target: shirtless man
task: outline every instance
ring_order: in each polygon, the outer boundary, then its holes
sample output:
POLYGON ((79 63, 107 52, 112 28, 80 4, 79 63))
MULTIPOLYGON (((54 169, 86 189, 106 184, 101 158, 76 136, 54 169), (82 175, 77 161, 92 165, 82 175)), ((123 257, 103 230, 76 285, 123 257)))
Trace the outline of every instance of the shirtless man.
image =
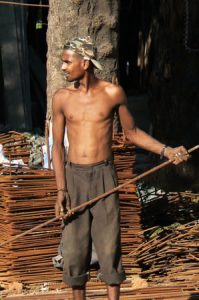
MULTIPOLYGON (((112 143, 113 118, 115 110, 118 110, 120 120, 127 141, 144 149, 173 160, 177 164, 188 159, 187 150, 182 146, 175 148, 167 147, 140 129, 136 127, 134 120, 127 107, 126 95, 121 87, 99 79, 94 75, 94 68, 101 68, 100 63, 96 61, 95 50, 89 37, 82 39, 75 39, 64 46, 62 57, 63 63, 62 67, 67 81, 73 83, 69 87, 58 90, 54 96, 53 101, 53 162, 56 178, 58 194, 55 209, 58 217, 63 215, 69 207, 74 207, 114 187, 117 183, 113 164, 111 147, 112 143), (65 166, 64 136, 66 124, 69 143, 67 159, 67 165, 65 166)), ((107 284, 108 300, 119 300, 120 284, 125 278, 125 274, 122 268, 120 242, 119 205, 117 194, 115 193, 99 201, 90 207, 71 217, 64 228, 63 233, 64 281, 72 287, 74 300, 85 300, 85 286, 88 279, 88 274, 91 255, 91 245, 93 240, 99 261, 101 278, 107 284)))

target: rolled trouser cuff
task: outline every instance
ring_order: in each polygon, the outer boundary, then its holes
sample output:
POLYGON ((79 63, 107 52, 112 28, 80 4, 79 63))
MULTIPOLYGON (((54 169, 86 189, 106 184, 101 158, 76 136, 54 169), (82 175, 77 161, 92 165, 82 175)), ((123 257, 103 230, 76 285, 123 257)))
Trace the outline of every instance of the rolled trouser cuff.
POLYGON ((108 285, 118 285, 122 283, 126 278, 125 272, 123 270, 121 273, 113 272, 115 273, 108 274, 102 273, 98 273, 98 279, 105 282, 108 285))
POLYGON ((85 285, 85 284, 89 279, 90 278, 89 273, 86 273, 81 275, 75 276, 69 276, 66 274, 63 275, 63 280, 66 284, 70 286, 70 287, 81 286, 85 285))

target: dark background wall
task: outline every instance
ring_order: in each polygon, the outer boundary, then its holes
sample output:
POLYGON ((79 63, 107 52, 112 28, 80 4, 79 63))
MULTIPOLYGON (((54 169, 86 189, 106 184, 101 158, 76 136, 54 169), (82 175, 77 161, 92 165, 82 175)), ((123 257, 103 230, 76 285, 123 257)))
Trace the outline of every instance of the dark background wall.
POLYGON ((0 80, 1 84, 1 118, 0 123, 8 125, 12 128, 29 129, 32 127, 31 117, 30 94, 29 84, 28 63, 27 49, 26 30, 25 9, 12 6, 8 6, 0 5, 0 40, 1 70, 0 74, 1 78, 0 80))
MULTIPOLYGON (((45 125, 46 103, 46 57, 47 47, 46 40, 47 20, 48 8, 38 8, 9 5, 0 5, 0 87, 1 91, 0 130, 16 129, 21 131, 38 129, 43 130, 45 125), (41 28, 36 28, 39 22, 41 28)), ((45 4, 49 1, 29 1, 29 3, 41 3, 45 4)))

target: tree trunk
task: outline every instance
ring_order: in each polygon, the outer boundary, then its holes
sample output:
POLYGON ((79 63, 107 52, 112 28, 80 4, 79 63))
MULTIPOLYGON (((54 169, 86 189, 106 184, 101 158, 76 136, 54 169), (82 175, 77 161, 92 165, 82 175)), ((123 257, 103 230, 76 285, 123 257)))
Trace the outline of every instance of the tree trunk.
POLYGON ((72 38, 77 37, 91 36, 97 47, 98 51, 98 58, 103 66, 103 71, 96 73, 103 79, 111 81, 117 74, 117 56, 118 34, 118 22, 119 0, 49 0, 50 10, 49 8, 47 39, 48 44, 47 65, 47 79, 48 117, 51 117, 51 105, 52 97, 56 90, 64 86, 65 84, 61 70, 61 61, 60 59, 64 43, 72 38))

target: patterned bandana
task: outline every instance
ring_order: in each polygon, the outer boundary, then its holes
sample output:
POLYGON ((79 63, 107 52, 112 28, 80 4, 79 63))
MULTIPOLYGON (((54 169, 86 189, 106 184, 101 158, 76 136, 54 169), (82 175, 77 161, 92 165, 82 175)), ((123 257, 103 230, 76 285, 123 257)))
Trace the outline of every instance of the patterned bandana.
POLYGON ((96 52, 97 52, 89 35, 88 37, 84 38, 75 38, 75 39, 68 42, 64 45, 64 49, 69 49, 82 56, 84 59, 89 60, 91 61, 96 68, 102 70, 102 66, 101 65, 96 59, 96 52))

